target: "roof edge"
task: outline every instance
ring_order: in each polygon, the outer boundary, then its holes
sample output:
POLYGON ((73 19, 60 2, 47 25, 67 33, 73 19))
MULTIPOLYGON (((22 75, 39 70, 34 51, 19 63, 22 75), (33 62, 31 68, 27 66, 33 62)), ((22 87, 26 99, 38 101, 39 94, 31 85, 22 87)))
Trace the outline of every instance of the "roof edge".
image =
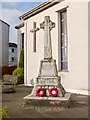
POLYGON ((17 48, 17 44, 12 42, 9 42, 9 47, 13 47, 17 48))
POLYGON ((15 25, 15 29, 19 29, 23 27, 24 27, 24 22, 20 24, 16 26, 15 25))
POLYGON ((0 19, 0 21, 4 23, 9 26, 11 26, 9 24, 4 21, 0 19))
POLYGON ((55 0, 57 1, 53 0, 48 0, 48 1, 41 4, 32 9, 19 17, 20 21, 22 18, 24 20, 28 19, 28 18, 33 16, 38 13, 41 12, 46 9, 50 7, 63 1, 65 0, 55 0))

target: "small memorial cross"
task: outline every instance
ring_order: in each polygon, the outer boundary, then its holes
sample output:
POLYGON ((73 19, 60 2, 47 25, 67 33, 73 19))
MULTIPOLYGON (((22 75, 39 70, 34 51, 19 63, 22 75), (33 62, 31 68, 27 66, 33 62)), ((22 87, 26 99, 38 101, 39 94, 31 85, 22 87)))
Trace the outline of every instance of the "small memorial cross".
POLYGON ((36 22, 33 22, 33 29, 29 31, 33 33, 33 52, 36 52, 36 31, 40 30, 38 29, 40 28, 36 28, 36 22))

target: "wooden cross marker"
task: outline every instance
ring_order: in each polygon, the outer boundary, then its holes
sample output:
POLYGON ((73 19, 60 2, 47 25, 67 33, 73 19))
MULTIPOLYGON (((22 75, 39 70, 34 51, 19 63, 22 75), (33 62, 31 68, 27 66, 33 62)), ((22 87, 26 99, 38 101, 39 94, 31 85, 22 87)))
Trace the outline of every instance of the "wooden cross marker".
POLYGON ((40 28, 36 28, 36 22, 33 22, 33 29, 29 31, 33 33, 33 52, 36 52, 36 31, 40 30, 38 29, 40 28))

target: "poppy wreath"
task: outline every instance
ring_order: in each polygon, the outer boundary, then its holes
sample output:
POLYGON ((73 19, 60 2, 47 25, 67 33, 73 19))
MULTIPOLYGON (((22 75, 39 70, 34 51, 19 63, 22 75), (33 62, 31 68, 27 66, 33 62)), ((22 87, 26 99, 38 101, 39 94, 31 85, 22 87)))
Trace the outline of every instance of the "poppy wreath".
POLYGON ((42 88, 38 88, 36 91, 36 96, 41 97, 43 97, 45 94, 45 90, 42 88))
POLYGON ((52 97, 57 97, 58 96, 58 92, 57 88, 53 88, 49 89, 49 95, 52 97))

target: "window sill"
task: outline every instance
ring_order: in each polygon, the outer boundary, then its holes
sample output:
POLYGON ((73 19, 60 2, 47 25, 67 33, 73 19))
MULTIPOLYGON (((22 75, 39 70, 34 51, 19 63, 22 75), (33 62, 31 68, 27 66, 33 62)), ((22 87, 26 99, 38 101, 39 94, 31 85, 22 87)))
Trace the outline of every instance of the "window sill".
POLYGON ((67 70, 58 70, 58 72, 70 72, 67 70))

